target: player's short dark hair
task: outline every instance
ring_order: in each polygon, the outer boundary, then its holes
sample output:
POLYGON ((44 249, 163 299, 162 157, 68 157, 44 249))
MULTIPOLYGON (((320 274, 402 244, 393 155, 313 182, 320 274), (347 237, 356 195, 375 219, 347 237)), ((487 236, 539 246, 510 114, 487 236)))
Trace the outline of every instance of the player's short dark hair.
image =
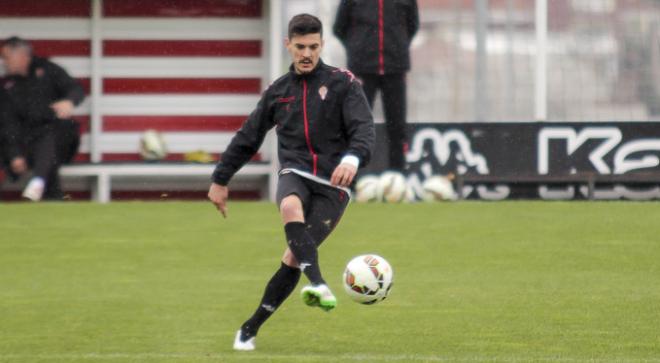
POLYGON ((294 16, 290 21, 288 27, 288 38, 291 39, 295 35, 300 36, 310 34, 315 34, 317 33, 323 36, 323 27, 321 22, 318 18, 314 16, 309 14, 303 13, 294 16))
POLYGON ((13 36, 3 41, 0 47, 1 48, 7 47, 13 49, 23 48, 28 50, 31 55, 32 53, 32 46, 30 42, 22 38, 15 36, 13 36))

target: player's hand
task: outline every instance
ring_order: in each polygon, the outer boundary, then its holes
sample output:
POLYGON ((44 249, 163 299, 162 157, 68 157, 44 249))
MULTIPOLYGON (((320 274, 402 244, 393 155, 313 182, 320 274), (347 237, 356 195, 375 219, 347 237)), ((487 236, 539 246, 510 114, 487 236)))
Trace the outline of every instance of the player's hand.
POLYGON ((223 216, 225 219, 227 216, 227 209, 226 202, 228 198, 228 187, 224 186, 214 183, 212 183, 209 190, 208 195, 209 200, 213 203, 223 216))
POLYGON ((73 101, 67 100, 62 100, 53 103, 50 105, 51 109, 55 112, 57 118, 62 119, 70 119, 73 113, 74 107, 73 101))
POLYGON ((349 187, 351 184, 357 172, 357 168, 353 165, 347 163, 343 163, 336 167, 331 177, 331 184, 334 186, 349 187))
POLYGON ((25 158, 21 157, 16 157, 11 161, 11 165, 10 166, 13 173, 18 174, 22 174, 26 172, 27 170, 27 163, 25 158))

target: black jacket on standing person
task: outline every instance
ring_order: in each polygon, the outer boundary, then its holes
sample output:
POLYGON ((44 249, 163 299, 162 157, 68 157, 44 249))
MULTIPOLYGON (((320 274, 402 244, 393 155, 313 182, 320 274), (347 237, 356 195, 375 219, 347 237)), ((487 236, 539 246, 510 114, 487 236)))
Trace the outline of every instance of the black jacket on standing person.
POLYGON ((344 156, 349 155, 357 156, 361 165, 366 165, 370 159, 375 137, 372 114, 359 82, 350 72, 326 65, 321 60, 312 72, 303 75, 297 74, 291 65, 290 72, 276 80, 263 94, 257 106, 234 137, 224 153, 213 174, 213 182, 225 186, 234 174, 253 157, 261 145, 268 130, 276 126, 278 145, 278 155, 280 164, 283 169, 296 169, 329 180, 335 168, 344 156))
POLYGON ((67 73, 63 68, 44 58, 33 56, 27 76, 15 75, 7 76, 1 83, 6 98, 0 108, 0 118, 5 155, 5 159, 9 161, 18 156, 24 156, 29 152, 27 148, 31 142, 47 133, 55 133, 58 143, 58 147, 62 152, 60 159, 70 159, 76 151, 72 149, 77 148, 77 124, 69 120, 59 120, 50 105, 55 102, 66 99, 71 101, 77 106, 84 100, 84 91, 80 84, 67 73))
POLYGON ((409 45, 419 28, 419 20, 418 9, 416 0, 341 0, 333 29, 334 33, 343 43, 347 51, 349 69, 358 75, 365 74, 385 74, 404 73, 410 69, 409 45))

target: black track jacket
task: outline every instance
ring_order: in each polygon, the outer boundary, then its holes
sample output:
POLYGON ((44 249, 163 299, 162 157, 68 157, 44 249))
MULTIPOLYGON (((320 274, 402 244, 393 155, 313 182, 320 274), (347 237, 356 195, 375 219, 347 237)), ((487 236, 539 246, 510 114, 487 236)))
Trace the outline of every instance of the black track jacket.
POLYGON ((353 155, 359 158, 361 165, 366 165, 370 159, 375 137, 372 115, 360 83, 350 72, 326 65, 320 59, 317 67, 307 75, 296 74, 291 65, 290 72, 276 80, 263 94, 257 106, 234 137, 224 153, 212 176, 213 182, 225 186, 234 174, 258 151, 268 130, 276 126, 278 145, 278 155, 281 168, 289 168, 307 172, 328 181, 344 155, 353 155))
POLYGON ((71 101, 76 105, 80 104, 84 98, 84 91, 81 85, 62 68, 46 59, 33 56, 27 76, 10 75, 0 82, 0 86, 4 89, 0 96, 0 126, 3 148, 8 160, 21 154, 19 144, 34 135, 53 130, 57 120, 56 116, 50 105, 57 101, 67 99, 71 101))
POLYGON ((348 68, 357 74, 385 74, 404 73, 410 69, 409 45, 419 28, 419 21, 418 8, 416 0, 341 0, 337 13, 333 30, 335 34, 342 42, 346 48, 348 60, 348 68))

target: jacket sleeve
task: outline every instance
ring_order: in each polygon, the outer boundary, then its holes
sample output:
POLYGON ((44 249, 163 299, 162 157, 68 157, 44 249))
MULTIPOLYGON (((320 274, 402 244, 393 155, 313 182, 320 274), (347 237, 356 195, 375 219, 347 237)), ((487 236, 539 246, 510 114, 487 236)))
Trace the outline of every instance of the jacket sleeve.
POLYGON ((249 116, 235 136, 232 139, 229 145, 223 154, 213 173, 212 178, 212 182, 222 185, 227 185, 229 181, 237 171, 253 157, 259 149, 268 131, 274 126, 268 94, 268 89, 263 94, 255 110, 249 116))
POLYGON ((55 63, 49 62, 49 72, 57 93, 59 99, 66 99, 72 101, 77 107, 85 98, 83 87, 61 67, 55 63))
POLYGON ((337 12, 335 22, 333 27, 333 31, 336 36, 344 43, 346 42, 348 32, 348 28, 350 23, 350 7, 349 0, 341 0, 337 12))
POLYGON ((416 0, 412 0, 412 6, 410 14, 409 13, 410 17, 407 22, 409 38, 410 43, 419 29, 420 24, 418 6, 416 0))
POLYGON ((360 161, 360 166, 366 166, 371 158, 372 152, 375 142, 375 131, 372 113, 361 85, 356 79, 351 80, 347 94, 343 101, 342 109, 344 124, 349 140, 348 148, 346 154, 357 156, 360 161))

